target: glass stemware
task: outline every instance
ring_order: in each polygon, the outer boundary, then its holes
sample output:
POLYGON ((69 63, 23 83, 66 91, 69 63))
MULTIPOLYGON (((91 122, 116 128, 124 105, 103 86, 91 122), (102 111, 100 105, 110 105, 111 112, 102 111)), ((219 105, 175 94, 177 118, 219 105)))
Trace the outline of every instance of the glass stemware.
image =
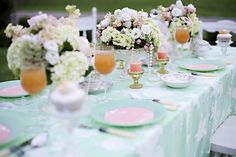
POLYGON ((39 93, 46 87, 47 83, 47 79, 44 65, 39 65, 41 66, 26 67, 22 67, 21 70, 20 79, 21 77, 21 84, 25 91, 26 91, 31 95, 35 95, 39 93))
POLYGON ((183 52, 184 50, 184 44, 188 42, 190 38, 190 33, 188 28, 183 26, 181 27, 176 27, 175 30, 175 37, 176 43, 177 41, 180 45, 181 43, 181 50, 179 51, 183 52))
MULTIPOLYGON (((94 63, 96 71, 104 76, 104 77, 111 73, 114 70, 116 62, 115 61, 115 56, 112 48, 110 47, 102 47, 104 48, 100 48, 100 50, 96 50, 95 55, 95 63, 94 63)), ((104 94, 103 101, 106 101, 107 99, 106 95, 107 95, 106 79, 104 79, 103 82, 104 90, 104 94)))
MULTIPOLYGON (((41 65, 27 66, 22 66, 20 72, 20 76, 21 84, 24 90, 30 94, 30 95, 35 96, 42 92, 47 85, 47 78, 45 68, 43 64, 39 64, 41 65)), ((22 97, 20 103, 20 105, 23 105, 30 104, 29 101, 25 100, 25 97, 22 97)))

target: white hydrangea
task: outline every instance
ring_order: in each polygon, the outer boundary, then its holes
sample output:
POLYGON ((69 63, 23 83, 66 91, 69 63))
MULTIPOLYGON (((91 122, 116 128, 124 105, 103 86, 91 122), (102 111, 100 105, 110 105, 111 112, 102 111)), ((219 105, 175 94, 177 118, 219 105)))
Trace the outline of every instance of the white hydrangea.
POLYGON ((11 38, 15 38, 20 37, 25 34, 26 34, 26 29, 22 28, 24 27, 20 25, 13 26, 11 22, 6 28, 4 32, 6 35, 6 37, 11 38))
POLYGON ((107 42, 111 41, 114 35, 115 36, 117 34, 121 33, 120 32, 112 27, 107 27, 107 29, 106 29, 102 32, 101 41, 106 43, 107 42))
POLYGON ((116 34, 113 38, 113 44, 117 46, 119 46, 124 48, 129 49, 133 46, 133 41, 130 35, 123 34, 119 33, 120 34, 116 34))
POLYGON ((90 48, 90 44, 88 40, 85 38, 81 37, 78 39, 80 39, 79 43, 80 43, 79 51, 83 53, 87 56, 91 55, 90 54, 91 49, 90 48))
POLYGON ((74 51, 70 52, 66 52, 61 56, 59 64, 55 65, 52 69, 52 78, 51 78, 54 82, 58 82, 63 80, 74 81, 74 82, 79 81, 84 74, 85 74, 86 70, 88 70, 88 62, 87 57, 82 53, 77 51, 74 51))
POLYGON ((57 53, 58 49, 58 46, 56 42, 57 41, 51 40, 47 40, 49 41, 45 41, 43 45, 46 50, 49 51, 56 51, 57 53))
POLYGON ((189 28, 191 33, 192 38, 193 37, 195 36, 199 33, 201 24, 199 20, 196 16, 195 14, 191 14, 190 16, 189 14, 189 18, 191 19, 191 21, 189 28))
POLYGON ((16 75, 18 75, 19 74, 22 56, 22 50, 21 52, 23 44, 22 43, 22 39, 20 38, 18 38, 13 42, 12 43, 8 49, 7 56, 8 66, 11 71, 12 69, 12 72, 16 75))
POLYGON ((50 63, 48 64, 55 65, 60 61, 60 57, 58 52, 56 51, 47 51, 45 57, 45 59, 50 63))
POLYGON ((151 27, 148 25, 142 25, 141 29, 142 33, 146 35, 150 34, 151 30, 151 27))
POLYGON ((63 25, 59 27, 58 28, 58 37, 57 41, 61 46, 65 41, 66 43, 66 41, 70 43, 73 48, 73 50, 79 50, 80 46, 79 44, 80 38, 80 34, 78 29, 70 25, 63 25))
POLYGON ((80 10, 76 8, 76 5, 67 5, 65 8, 65 9, 69 14, 70 17, 77 18, 81 15, 80 12, 80 10))

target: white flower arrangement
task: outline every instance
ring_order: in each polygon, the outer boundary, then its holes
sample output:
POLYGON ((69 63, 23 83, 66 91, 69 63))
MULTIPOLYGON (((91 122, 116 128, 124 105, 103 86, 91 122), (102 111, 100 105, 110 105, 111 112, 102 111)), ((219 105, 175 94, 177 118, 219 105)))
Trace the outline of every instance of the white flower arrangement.
POLYGON ((86 70, 88 70, 88 62, 86 56, 82 53, 77 51, 73 51, 71 52, 65 52, 59 59, 59 64, 57 64, 51 69, 52 71, 52 80, 56 82, 58 82, 64 80, 76 81, 80 81, 86 70))
POLYGON ((168 26, 170 34, 170 39, 173 40, 175 39, 175 27, 178 26, 184 26, 190 29, 190 37, 193 38, 197 36, 200 30, 200 24, 201 24, 196 14, 196 9, 193 4, 190 4, 186 6, 184 6, 181 0, 177 0, 176 3, 177 4, 173 4, 166 8, 162 6, 159 6, 155 13, 157 18, 162 21, 166 22, 168 26))
POLYGON ((122 9, 118 9, 114 11, 114 14, 108 13, 106 14, 104 19, 97 25, 98 30, 97 31, 97 37, 103 45, 104 44, 110 46, 114 46, 115 49, 133 49, 144 48, 148 51, 149 50, 151 46, 156 48, 160 45, 161 37, 161 33, 159 28, 157 24, 152 19, 148 17, 148 13, 147 13, 143 11, 138 11, 128 8, 124 8, 122 9))
POLYGON ((79 81, 80 79, 85 73, 88 68, 88 63, 86 55, 89 55, 90 50, 90 46, 88 40, 84 38, 80 37, 79 31, 76 24, 77 20, 79 17, 80 13, 79 9, 76 9, 76 6, 67 6, 66 9, 70 15, 67 17, 62 17, 58 19, 52 16, 48 16, 47 14, 40 14, 35 16, 28 20, 29 27, 25 28, 19 25, 14 26, 11 24, 8 25, 5 31, 6 36, 12 39, 12 43, 8 49, 7 59, 9 68, 13 71, 14 74, 19 75, 20 67, 23 65, 30 66, 45 63, 48 69, 51 73, 51 80, 56 82, 64 80, 75 81, 79 81), (62 72, 58 70, 63 69, 62 72))

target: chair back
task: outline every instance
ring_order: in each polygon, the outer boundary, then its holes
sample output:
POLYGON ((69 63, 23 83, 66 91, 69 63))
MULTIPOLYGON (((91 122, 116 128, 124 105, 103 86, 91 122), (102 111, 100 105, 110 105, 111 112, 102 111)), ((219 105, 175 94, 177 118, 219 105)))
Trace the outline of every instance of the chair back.
POLYGON ((92 31, 92 43, 96 43, 96 34, 97 18, 97 9, 98 8, 94 7, 92 9, 92 14, 89 16, 81 17, 79 18, 77 23, 78 29, 82 32, 82 36, 86 38, 87 38, 87 31, 92 31))
POLYGON ((213 33, 211 32, 216 32, 222 29, 226 29, 230 31, 231 32, 236 33, 236 22, 235 22, 231 20, 219 20, 221 21, 213 22, 202 22, 201 27, 200 36, 203 37, 203 32, 205 31, 209 32, 213 33))

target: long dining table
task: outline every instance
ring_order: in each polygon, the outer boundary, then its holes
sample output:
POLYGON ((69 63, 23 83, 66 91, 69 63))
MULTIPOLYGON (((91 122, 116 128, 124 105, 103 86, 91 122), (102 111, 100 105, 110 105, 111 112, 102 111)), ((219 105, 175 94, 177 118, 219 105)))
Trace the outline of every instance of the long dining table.
MULTIPOLYGON (((168 87, 161 81, 154 81, 147 78, 151 75, 144 74, 140 81, 145 86, 141 89, 129 89, 129 86, 132 82, 132 78, 128 78, 121 80, 117 79, 121 71, 116 69, 110 77, 113 81, 113 86, 107 93, 110 102, 129 99, 136 101, 140 101, 140 99, 136 99, 131 96, 131 92, 137 95, 145 93, 146 97, 143 101, 148 103, 153 99, 158 98, 167 100, 172 103, 179 105, 178 109, 174 111, 168 110, 164 118, 153 124, 136 127, 115 127, 117 129, 129 132, 135 134, 135 138, 129 139, 99 132, 98 130, 92 128, 103 127, 112 127, 95 121, 89 116, 96 112, 93 108, 104 104, 98 103, 98 98, 102 96, 102 93, 98 94, 90 94, 87 102, 84 106, 84 110, 81 114, 75 126, 79 126, 79 124, 85 124, 92 127, 91 129, 76 127, 73 133, 73 141, 76 146, 77 157, 175 157, 205 157, 209 156, 211 142, 211 138, 219 125, 230 115, 235 113, 236 109, 236 48, 228 48, 228 56, 222 56, 219 47, 213 46, 207 59, 216 59, 221 60, 227 64, 224 69, 212 72, 216 77, 195 76, 195 80, 189 87, 181 89, 176 89, 168 87)), ((25 156, 41 157, 58 156, 58 152, 60 152, 67 139, 66 132, 58 120, 54 115, 38 109, 48 103, 49 88, 42 94, 35 97, 18 98, 12 99, 0 98, 0 104, 5 104, 5 107, 0 107, 0 117, 7 117, 4 121, 15 121, 14 125, 18 126, 20 132, 18 139, 3 148, 6 148, 21 143, 42 131, 47 130, 49 136, 46 144, 36 149, 32 149, 25 147, 25 156), (6 107, 8 105, 12 107, 6 107)), ((174 61, 169 64, 172 71, 180 71, 174 61)), ((155 71, 157 67, 154 66, 152 75, 157 77, 155 71)))

